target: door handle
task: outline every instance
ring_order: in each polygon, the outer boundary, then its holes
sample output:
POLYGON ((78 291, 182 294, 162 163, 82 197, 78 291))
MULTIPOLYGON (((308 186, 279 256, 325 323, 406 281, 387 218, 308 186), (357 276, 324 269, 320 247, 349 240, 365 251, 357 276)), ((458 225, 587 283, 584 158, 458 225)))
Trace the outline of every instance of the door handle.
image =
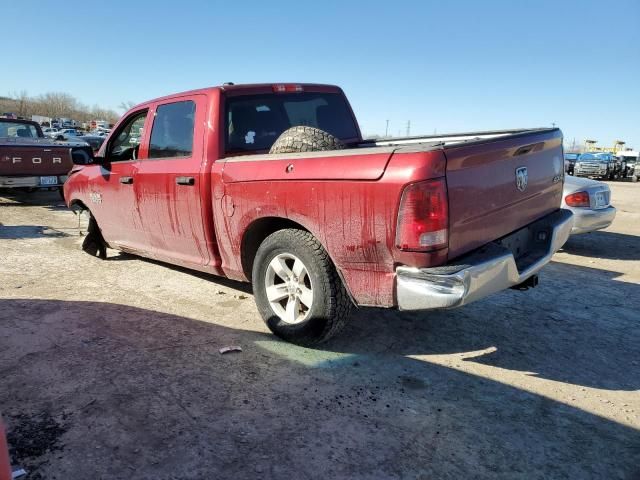
POLYGON ((193 186, 195 183, 195 178, 193 177, 179 176, 180 177, 176 177, 176 184, 181 185, 186 185, 193 186))
POLYGON ((120 177, 119 180, 121 184, 133 184, 133 177, 130 177, 126 176, 124 177, 120 177))

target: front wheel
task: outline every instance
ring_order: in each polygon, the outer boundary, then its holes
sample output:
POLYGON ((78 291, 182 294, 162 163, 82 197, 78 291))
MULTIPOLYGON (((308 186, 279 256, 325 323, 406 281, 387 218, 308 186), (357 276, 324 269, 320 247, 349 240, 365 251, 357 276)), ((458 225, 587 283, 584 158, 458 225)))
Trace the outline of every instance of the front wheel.
POLYGON ((350 313, 351 303, 345 288, 327 253, 322 246, 309 232, 293 229, 286 229, 273 233, 262 242, 255 257, 252 274, 252 280, 255 299, 260 314, 271 331, 278 336, 293 343, 310 346, 327 341, 342 329, 350 313))

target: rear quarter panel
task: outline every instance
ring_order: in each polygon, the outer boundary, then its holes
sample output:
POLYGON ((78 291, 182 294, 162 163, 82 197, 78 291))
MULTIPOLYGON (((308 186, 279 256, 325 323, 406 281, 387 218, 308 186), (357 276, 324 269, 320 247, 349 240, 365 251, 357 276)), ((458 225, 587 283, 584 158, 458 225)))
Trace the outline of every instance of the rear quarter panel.
POLYGON ((359 305, 391 306, 395 304, 394 296, 395 264, 399 262, 417 262, 425 265, 447 258, 445 253, 403 255, 394 246, 398 203, 404 185, 418 179, 433 178, 444 175, 444 158, 441 151, 433 151, 387 156, 353 154, 323 157, 322 163, 315 163, 313 159, 300 159, 295 165, 296 177, 289 180, 285 171, 290 159, 262 159, 251 161, 227 160, 222 174, 224 182, 224 195, 215 209, 224 212, 216 227, 220 237, 222 264, 226 274, 233 278, 245 279, 240 262, 243 234, 253 222, 264 217, 287 218, 299 224, 312 233, 324 246, 345 280, 352 295, 359 305))

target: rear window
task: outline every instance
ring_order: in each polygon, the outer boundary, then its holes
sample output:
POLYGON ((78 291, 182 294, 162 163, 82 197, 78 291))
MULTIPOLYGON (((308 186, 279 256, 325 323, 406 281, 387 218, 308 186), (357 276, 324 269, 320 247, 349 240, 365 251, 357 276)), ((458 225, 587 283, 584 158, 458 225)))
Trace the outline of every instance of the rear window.
POLYGON ((332 134, 342 140, 355 140, 358 136, 356 125, 343 95, 336 93, 321 93, 303 92, 305 93, 271 94, 231 97, 226 100, 226 151, 230 153, 263 151, 268 150, 283 131, 295 126, 309 126, 318 128, 332 134))
POLYGON ((12 122, 8 122, 0 120, 0 137, 21 138, 38 138, 38 132, 35 126, 30 124, 24 124, 12 122))

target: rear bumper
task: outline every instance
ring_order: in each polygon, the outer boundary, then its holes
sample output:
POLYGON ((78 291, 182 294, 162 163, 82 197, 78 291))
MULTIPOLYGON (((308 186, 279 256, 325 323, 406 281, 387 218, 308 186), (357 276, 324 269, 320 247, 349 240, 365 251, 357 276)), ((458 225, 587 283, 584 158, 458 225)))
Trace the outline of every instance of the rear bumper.
POLYGON ((573 217, 574 219, 571 234, 577 234, 586 233, 606 228, 613 222, 616 214, 616 209, 611 206, 606 208, 596 210, 585 208, 574 208, 570 209, 573 213, 573 217))
POLYGON ((56 184, 41 184, 41 176, 25 176, 21 177, 15 176, 0 176, 0 188, 45 188, 62 186, 69 176, 65 175, 51 175, 42 177, 56 177, 56 184))
POLYGON ((572 212, 564 209, 555 212, 525 227, 535 235, 543 231, 550 234, 536 259, 524 265, 514 257, 512 251, 499 243, 493 242, 462 258, 454 265, 432 268, 416 268, 401 266, 396 269, 396 294, 399 310, 426 310, 458 307, 480 299, 497 292, 520 284, 535 274, 548 263, 555 252, 559 250, 569 237, 572 226, 572 212))

